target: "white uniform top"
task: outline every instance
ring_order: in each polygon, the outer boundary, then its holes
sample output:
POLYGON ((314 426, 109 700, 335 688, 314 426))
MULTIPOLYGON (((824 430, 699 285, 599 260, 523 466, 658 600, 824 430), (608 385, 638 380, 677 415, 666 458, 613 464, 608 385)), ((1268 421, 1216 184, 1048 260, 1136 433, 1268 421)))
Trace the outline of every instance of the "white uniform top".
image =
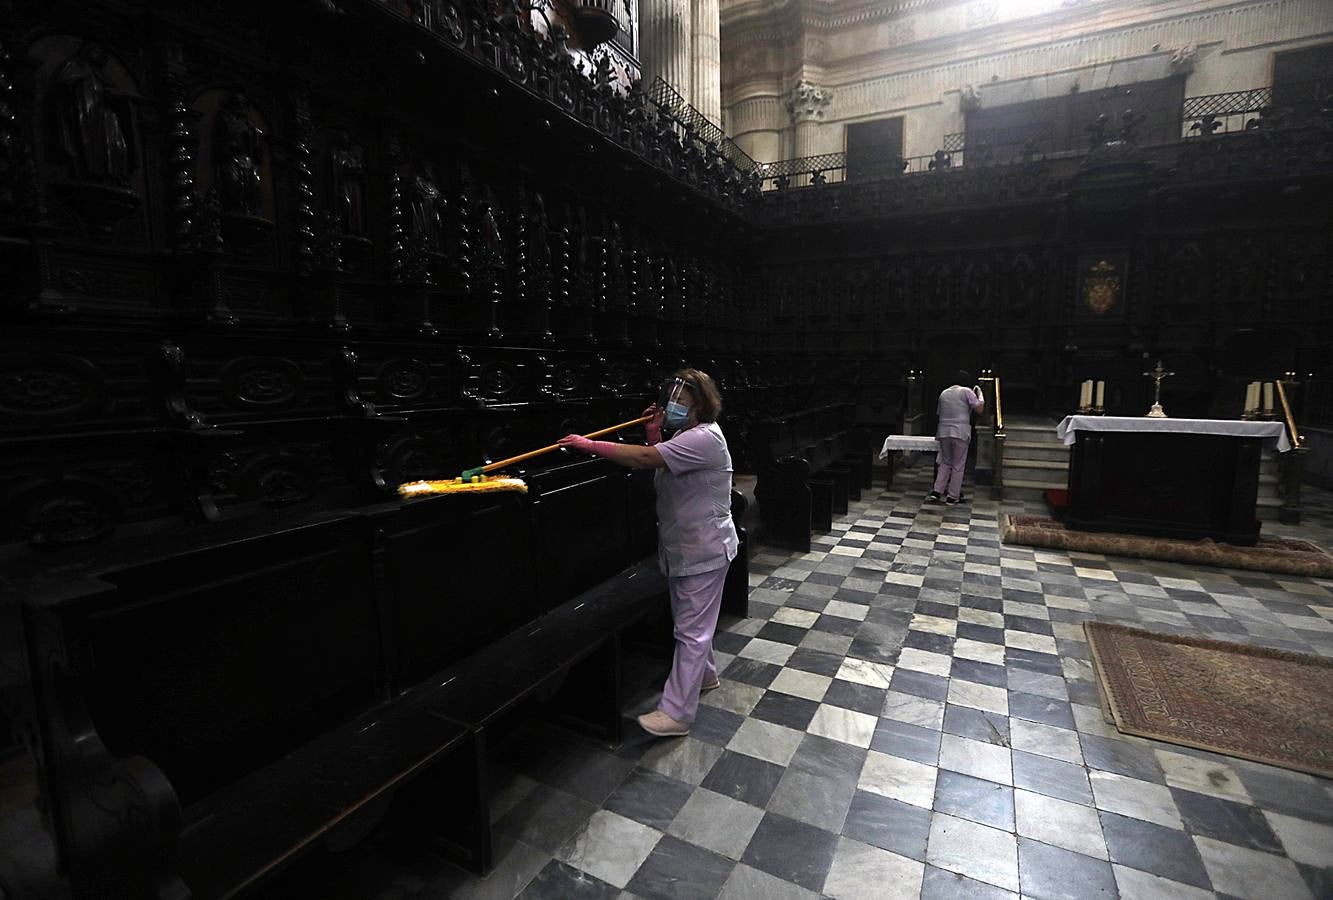
POLYGON ((945 389, 939 396, 937 438, 954 438, 970 440, 971 432, 970 413, 981 406, 982 402, 971 388, 954 385, 945 389))
POLYGON ((738 537, 730 512, 730 493, 732 485, 732 462, 722 431, 716 423, 702 423, 683 431, 656 446, 667 467, 655 471, 656 507, 659 531, 659 563, 663 572, 670 577, 701 574, 725 567, 738 552, 738 537))

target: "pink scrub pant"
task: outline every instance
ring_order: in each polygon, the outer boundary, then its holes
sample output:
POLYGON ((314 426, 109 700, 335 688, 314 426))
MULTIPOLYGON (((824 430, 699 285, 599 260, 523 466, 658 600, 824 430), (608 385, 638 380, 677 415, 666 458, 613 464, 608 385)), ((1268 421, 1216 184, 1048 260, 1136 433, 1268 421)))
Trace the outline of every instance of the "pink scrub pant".
POLYGON ((938 469, 933 488, 934 492, 956 500, 961 496, 961 489, 968 456, 970 439, 939 437, 940 449, 937 456, 938 469))
POLYGON ((690 723, 695 719, 702 685, 718 678, 712 651, 712 642, 719 615, 721 599, 728 568, 724 567, 700 574, 668 578, 676 645, 671 672, 664 686, 660 709, 677 722, 690 723))

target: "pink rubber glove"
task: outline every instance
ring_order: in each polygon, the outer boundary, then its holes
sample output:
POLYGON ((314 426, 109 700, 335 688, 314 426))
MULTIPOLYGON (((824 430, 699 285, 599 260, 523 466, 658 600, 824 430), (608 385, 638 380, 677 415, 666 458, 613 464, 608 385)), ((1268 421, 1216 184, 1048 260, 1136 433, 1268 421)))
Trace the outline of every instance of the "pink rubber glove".
POLYGON ((576 434, 570 434, 560 439, 557 443, 561 448, 572 449, 610 459, 615 444, 611 442, 599 441, 594 441, 576 434))
POLYGON ((654 403, 644 410, 641 415, 651 415, 655 417, 644 425, 646 436, 646 445, 651 446, 661 442, 662 438, 661 430, 662 422, 662 417, 654 403))

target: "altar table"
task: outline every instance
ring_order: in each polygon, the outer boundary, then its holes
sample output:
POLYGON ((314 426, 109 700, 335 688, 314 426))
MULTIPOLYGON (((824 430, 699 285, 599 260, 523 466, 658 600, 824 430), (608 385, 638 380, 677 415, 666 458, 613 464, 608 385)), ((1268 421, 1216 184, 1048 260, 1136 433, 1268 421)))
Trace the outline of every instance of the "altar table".
POLYGON ((889 435, 885 440, 879 454, 879 458, 886 461, 888 470, 886 488, 891 490, 894 478, 896 457, 899 452, 921 452, 936 453, 939 449, 939 442, 934 436, 920 435, 889 435))
POLYGON ((1080 530, 1110 531, 1185 539, 1209 538, 1235 545, 1252 545, 1258 541, 1259 523, 1255 515, 1261 448, 1267 442, 1273 442, 1281 453, 1291 448, 1282 422, 1083 416, 1068 416, 1057 426, 1057 434, 1066 445, 1073 445, 1069 470, 1069 506, 1064 519, 1067 527, 1080 530))

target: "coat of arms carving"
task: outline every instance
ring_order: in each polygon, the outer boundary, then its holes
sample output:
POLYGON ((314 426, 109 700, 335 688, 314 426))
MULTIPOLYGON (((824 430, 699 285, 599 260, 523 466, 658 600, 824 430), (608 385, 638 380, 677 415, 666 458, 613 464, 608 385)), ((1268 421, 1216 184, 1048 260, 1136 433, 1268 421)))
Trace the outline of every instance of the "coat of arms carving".
POLYGON ((1090 311, 1099 316, 1107 314, 1119 304, 1121 286, 1121 274, 1118 268, 1105 259, 1102 259, 1085 271, 1083 279, 1082 299, 1090 311))

